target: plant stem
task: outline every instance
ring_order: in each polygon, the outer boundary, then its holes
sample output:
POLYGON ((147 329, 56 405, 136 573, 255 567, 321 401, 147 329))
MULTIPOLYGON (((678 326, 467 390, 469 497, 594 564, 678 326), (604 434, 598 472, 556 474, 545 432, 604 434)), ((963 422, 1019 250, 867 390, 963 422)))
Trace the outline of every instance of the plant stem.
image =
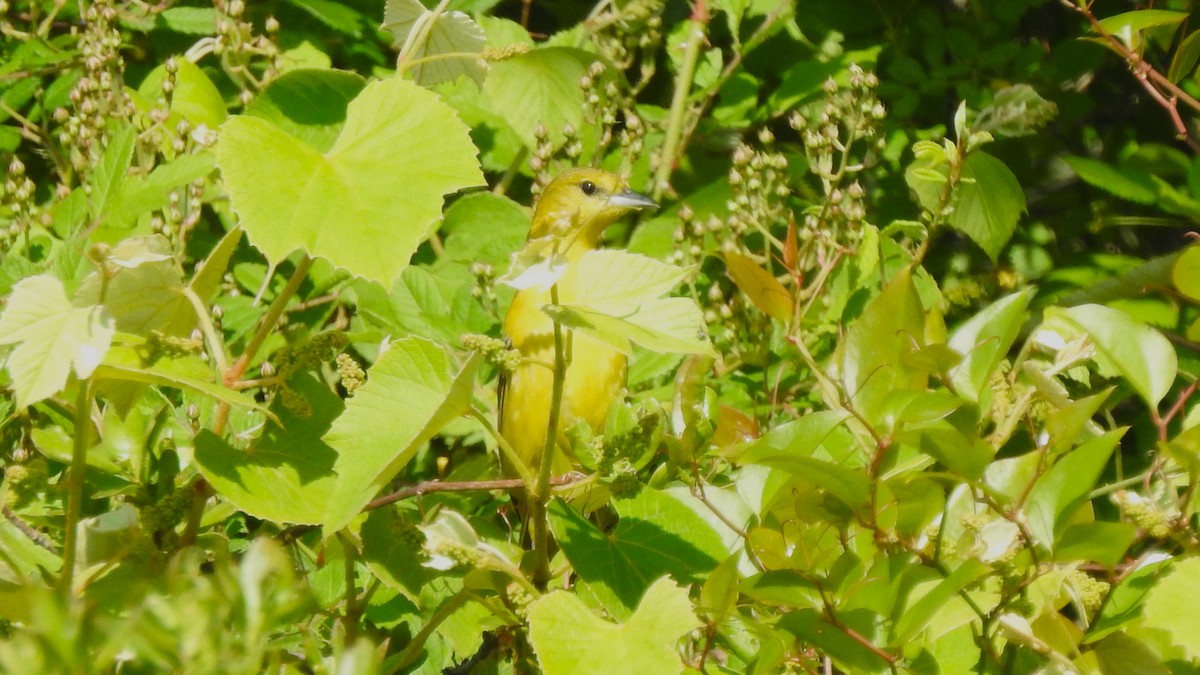
POLYGON ((203 301, 190 286, 183 286, 182 291, 183 295, 191 304, 196 314, 198 326, 208 346, 208 349, 218 371, 224 373, 227 369, 227 359, 222 341, 213 323, 209 312, 203 301))
POLYGON ((67 499, 63 553, 63 568, 60 580, 60 588, 68 592, 72 589, 78 538, 77 536, 78 524, 81 518, 84 482, 90 438, 90 411, 92 400, 92 380, 88 379, 79 382, 74 417, 74 433, 73 450, 66 483, 67 499))
MULTIPOLYGON (((534 582, 540 589, 544 587, 550 576, 549 565, 547 505, 550 497, 549 487, 557 441, 558 429, 566 371, 565 347, 562 326, 558 319, 553 318, 555 357, 551 404, 545 445, 540 461, 535 489, 531 497, 531 516, 533 532, 533 548, 536 559, 534 582)), ((551 304, 557 306, 559 302, 558 287, 555 283, 551 288, 551 304)))
MULTIPOLYGON (((226 387, 233 387, 245 372, 254 356, 274 330, 288 303, 298 290, 314 263, 312 257, 304 256, 298 262, 295 270, 286 285, 275 298, 254 335, 244 351, 234 364, 224 372, 223 379, 226 387)), ((229 403, 220 403, 212 431, 219 435, 223 434, 229 411, 229 403)))
POLYGON ((412 64, 409 60, 413 52, 426 43, 431 32, 439 17, 446 10, 451 0, 442 0, 434 9, 422 14, 413 27, 405 42, 397 59, 397 75, 401 74, 412 64))
POLYGON ((706 40, 706 30, 708 14, 705 0, 695 0, 692 15, 680 67, 675 79, 675 85, 664 142, 660 155, 652 190, 652 197, 656 200, 660 199, 669 186, 669 180, 675 164, 684 127, 684 119, 693 78, 701 47, 706 40))
POLYGON ((430 636, 436 631, 437 627, 469 600, 468 590, 464 589, 448 599, 412 639, 401 654, 395 665, 397 670, 402 670, 408 665, 414 662, 424 649, 424 645, 430 636))

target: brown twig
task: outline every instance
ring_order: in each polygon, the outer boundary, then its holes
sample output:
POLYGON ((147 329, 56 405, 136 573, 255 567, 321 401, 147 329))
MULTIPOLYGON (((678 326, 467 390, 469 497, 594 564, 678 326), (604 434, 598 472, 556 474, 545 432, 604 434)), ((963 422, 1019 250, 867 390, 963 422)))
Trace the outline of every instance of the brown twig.
POLYGON ((16 514, 9 506, 5 505, 2 510, 3 515, 20 531, 29 539, 46 550, 56 554, 58 553, 57 547, 51 539, 31 526, 16 514))
MULTIPOLYGON (((476 481, 446 481, 436 480, 424 481, 401 489, 368 502, 365 509, 371 510, 416 496, 440 492, 458 492, 520 489, 525 487, 525 481, 520 478, 476 481)), ((551 478, 549 485, 556 487, 568 485, 578 480, 580 474, 573 473, 551 478)))
POLYGON ((1200 152, 1200 144, 1190 133, 1178 110, 1178 106, 1180 102, 1200 113, 1200 102, 1158 71, 1137 52, 1129 47, 1117 37, 1105 29, 1092 11, 1090 4, 1078 4, 1070 0, 1060 0, 1061 4, 1083 16, 1096 34, 1100 35, 1111 49, 1121 55, 1128 65, 1131 73, 1156 102, 1165 110, 1172 121, 1179 139, 1187 143, 1194 152, 1200 152))

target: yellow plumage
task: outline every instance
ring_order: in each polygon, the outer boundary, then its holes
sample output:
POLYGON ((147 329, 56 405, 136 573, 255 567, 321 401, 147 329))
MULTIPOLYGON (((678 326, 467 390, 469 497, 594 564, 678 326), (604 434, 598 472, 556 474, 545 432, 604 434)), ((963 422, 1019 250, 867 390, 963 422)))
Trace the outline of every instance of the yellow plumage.
MULTIPOLYGON (((541 308, 551 303, 550 289, 531 288, 517 292, 505 320, 503 329, 523 358, 522 363, 509 377, 501 400, 500 431, 527 467, 536 472, 546 442, 553 389, 554 338, 553 323, 541 308)), ((620 177, 597 169, 572 169, 555 178, 540 195, 535 208, 529 239, 556 237, 566 249, 567 267, 558 282, 559 303, 570 304, 592 280, 580 278, 577 263, 584 254, 596 247, 605 228, 630 210, 657 206, 651 199, 629 190, 620 177)), ((595 430, 602 424, 611 405, 626 383, 626 357, 611 347, 584 334, 569 332, 570 358, 564 384, 558 432, 561 447, 563 431, 582 419, 595 430)), ((570 471, 570 461, 560 450, 554 458, 554 473, 570 471)))

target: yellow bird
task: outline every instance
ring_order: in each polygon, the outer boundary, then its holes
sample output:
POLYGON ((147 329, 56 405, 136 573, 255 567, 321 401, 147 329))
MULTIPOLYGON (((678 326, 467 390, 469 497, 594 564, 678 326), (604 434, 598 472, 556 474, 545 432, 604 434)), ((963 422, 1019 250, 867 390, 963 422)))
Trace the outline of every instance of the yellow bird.
MULTIPOLYGON (((541 309, 552 302, 549 288, 529 288, 516 293, 504 323, 504 331, 523 359, 502 387, 500 406, 500 432, 525 464, 536 474, 545 446, 553 393, 555 351, 553 321, 541 309)), ((605 228, 632 210, 658 207, 652 199, 629 189, 621 177, 599 169, 575 168, 560 174, 547 186, 536 203, 529 240, 553 237, 565 248, 566 268, 558 282, 559 304, 570 304, 592 280, 579 278, 577 261, 586 253, 595 249, 605 228)), ((602 426, 612 402, 619 396, 626 382, 626 357, 622 353, 588 335, 564 331, 564 343, 570 343, 570 356, 563 388, 557 443, 560 448, 564 445, 563 431, 582 419, 594 430, 602 426)), ((571 470, 570 459, 560 451, 554 458, 554 473, 559 474, 571 470)))

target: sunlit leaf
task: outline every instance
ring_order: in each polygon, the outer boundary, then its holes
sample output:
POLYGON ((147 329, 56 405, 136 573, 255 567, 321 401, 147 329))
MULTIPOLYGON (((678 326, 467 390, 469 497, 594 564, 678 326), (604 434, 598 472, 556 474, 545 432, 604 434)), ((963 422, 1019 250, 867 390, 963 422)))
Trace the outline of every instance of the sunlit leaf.
POLYGON ((793 310, 793 303, 791 294, 771 273, 749 257, 733 252, 726 252, 722 256, 732 278, 737 285, 750 299, 755 306, 769 316, 787 324, 791 321, 793 310))
POLYGON ((451 420, 464 413, 469 408, 478 356, 474 356, 455 374, 448 356, 440 346, 420 338, 410 337, 392 343, 367 373, 367 383, 360 388, 322 439, 339 454, 334 468, 339 477, 324 509, 323 526, 328 534, 345 526, 371 498, 409 462, 425 442, 451 420))
POLYGON ((436 15, 417 0, 388 0, 385 6, 382 29, 392 33, 394 46, 402 51, 409 40, 422 40, 410 49, 408 55, 411 61, 421 61, 410 66, 398 64, 420 84, 428 86, 455 79, 464 74, 482 84, 488 68, 482 58, 482 52, 487 42, 483 30, 465 13, 458 11, 444 11, 436 15))
POLYGON ((1176 353, 1170 342, 1157 331, 1123 312, 1100 305, 1091 304, 1060 309, 1052 308, 1046 312, 1047 321, 1062 320, 1088 334, 1096 348, 1096 359, 1103 371, 1123 376, 1149 406, 1157 406, 1175 381, 1178 366, 1176 353))
POLYGON ((109 348, 115 331, 113 319, 100 305, 77 306, 68 299, 62 282, 45 274, 24 279, 16 284, 0 319, 0 345, 16 345, 7 361, 18 405, 27 406, 49 397, 64 389, 72 370, 78 378, 88 378, 100 364, 109 348))
POLYGON ((529 608, 530 639, 543 671, 549 675, 640 675, 644 673, 661 673, 665 675, 683 672, 683 664, 675 649, 676 642, 686 633, 700 625, 693 612, 686 591, 668 579, 663 577, 649 587, 632 615, 622 623, 615 624, 600 618, 575 595, 558 590, 538 599, 529 608))
POLYGON ((325 155, 263 119, 241 115, 226 122, 218 149, 218 163, 248 239, 272 261, 280 261, 295 250, 326 259, 356 275, 390 284, 440 217, 444 193, 483 183, 474 146, 458 117, 432 93, 408 81, 396 78, 370 83, 348 107, 345 126, 334 145, 325 155))

